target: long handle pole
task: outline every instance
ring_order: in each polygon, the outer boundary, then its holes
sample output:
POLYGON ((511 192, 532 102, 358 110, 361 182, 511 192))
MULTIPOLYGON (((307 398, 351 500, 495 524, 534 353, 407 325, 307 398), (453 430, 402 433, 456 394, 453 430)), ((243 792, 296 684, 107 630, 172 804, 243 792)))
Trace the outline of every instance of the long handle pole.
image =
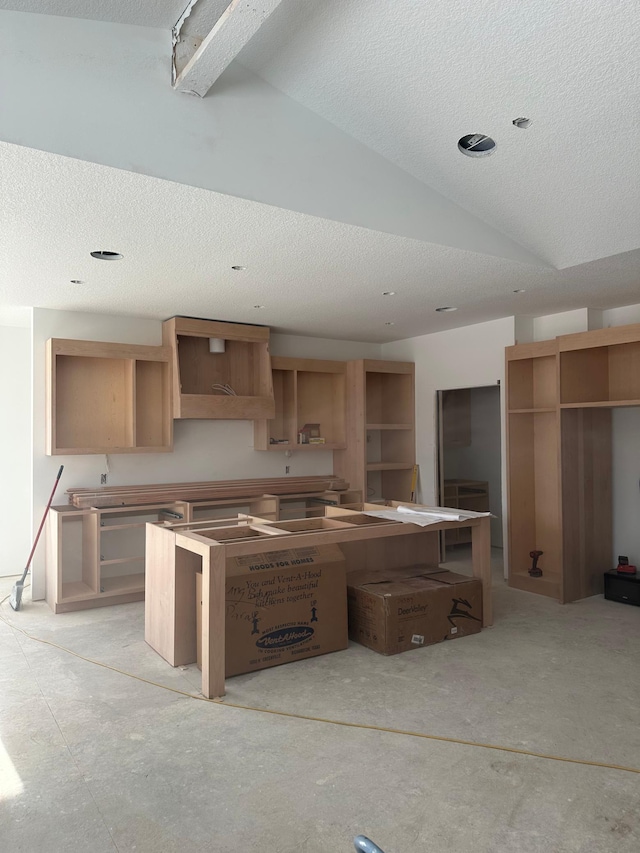
POLYGON ((61 465, 57 475, 46 507, 38 530, 22 576, 21 583, 24 583, 40 537, 47 516, 60 480, 63 471, 64 465, 61 465))

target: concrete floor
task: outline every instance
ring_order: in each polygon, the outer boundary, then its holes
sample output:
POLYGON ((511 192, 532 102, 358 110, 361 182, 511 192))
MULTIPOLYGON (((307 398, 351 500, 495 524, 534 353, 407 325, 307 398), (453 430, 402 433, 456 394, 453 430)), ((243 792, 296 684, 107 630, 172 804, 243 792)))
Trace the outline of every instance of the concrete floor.
MULTIPOLYGON (((89 663, 15 632, 0 620, 0 849, 8 853, 134 851, 138 853, 189 853, 193 851, 292 853, 348 853, 353 835, 365 832, 388 853, 637 853, 640 849, 640 775, 468 746, 244 711, 189 699, 89 663)), ((495 626, 478 635, 386 658, 354 644, 346 651, 228 680, 227 701, 359 723, 378 725, 640 768, 640 609, 593 598, 567 607, 505 586, 496 551, 495 626)), ((32 634, 164 685, 197 693, 200 673, 193 667, 173 670, 144 643, 142 603, 54 616, 43 602, 31 603, 27 591, 20 614, 2 604, 1 615, 32 634)), ((0 599, 9 592, 14 580, 0 580, 0 599)))

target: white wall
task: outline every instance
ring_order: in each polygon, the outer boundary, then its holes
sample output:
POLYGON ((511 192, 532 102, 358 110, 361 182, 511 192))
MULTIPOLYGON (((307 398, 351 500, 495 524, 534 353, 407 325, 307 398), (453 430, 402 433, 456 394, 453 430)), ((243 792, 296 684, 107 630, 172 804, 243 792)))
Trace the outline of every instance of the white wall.
MULTIPOLYGON (((383 358, 414 361, 416 365, 417 460, 420 467, 419 499, 428 504, 436 502, 436 459, 437 451, 436 428, 436 390, 492 385, 499 381, 504 387, 505 369, 505 347, 515 344, 515 319, 511 317, 485 323, 382 345, 383 358)), ((502 469, 503 519, 506 519, 506 470, 505 449, 503 441, 502 454, 502 469)), ((504 395, 501 394, 501 423, 504 424, 504 395)))
MULTIPOLYGON (((163 454, 125 454, 109 456, 108 485, 285 476, 286 464, 292 477, 333 472, 332 451, 310 454, 293 452, 289 459, 282 453, 253 451, 253 422, 247 421, 174 420, 174 452, 163 454)), ((45 342, 51 337, 158 345, 162 343, 160 321, 142 318, 38 309, 33 310, 33 427, 33 502, 34 518, 39 519, 60 464, 64 464, 65 468, 56 503, 66 503, 65 489, 72 487, 100 486, 100 476, 108 468, 104 455, 53 457, 45 456, 45 342)), ((271 348, 272 354, 335 359, 380 357, 380 345, 293 336, 273 335, 271 348)), ((44 596, 44 551, 40 549, 34 564, 33 585, 34 598, 44 596)))
POLYGON ((465 447, 451 448, 444 451, 444 464, 446 478, 467 478, 488 482, 490 510, 496 518, 491 518, 491 538, 493 547, 503 547, 502 490, 502 438, 500 400, 500 387, 494 386, 471 389, 471 444, 465 447))
POLYGON ((631 305, 612 309, 603 310, 602 314, 603 320, 603 327, 609 327, 640 323, 640 304, 631 305))
POLYGON ((3 511, 0 515, 0 537, 2 556, 0 563, 0 576, 13 575, 23 571, 31 546, 31 334, 29 326, 16 326, 0 325, 0 385, 3 401, 2 412, 0 416, 0 479, 4 504, 3 511))

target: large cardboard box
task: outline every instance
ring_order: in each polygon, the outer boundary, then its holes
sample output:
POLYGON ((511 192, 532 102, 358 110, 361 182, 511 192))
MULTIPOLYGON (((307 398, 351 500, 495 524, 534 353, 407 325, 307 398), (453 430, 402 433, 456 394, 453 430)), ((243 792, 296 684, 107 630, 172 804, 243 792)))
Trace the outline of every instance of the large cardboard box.
MULTIPOLYGON (((346 579, 345 561, 340 548, 336 545, 266 552, 245 557, 231 558, 227 561, 225 659, 226 677, 249 672, 343 649, 348 646, 346 579)), ((196 577, 198 665, 201 665, 201 619, 202 573, 196 577)))
POLYGON ((349 635, 351 639, 385 655, 392 655, 412 649, 480 632, 482 625, 482 586, 480 580, 443 570, 437 567, 413 566, 408 568, 387 570, 362 570, 348 574, 348 595, 349 635))

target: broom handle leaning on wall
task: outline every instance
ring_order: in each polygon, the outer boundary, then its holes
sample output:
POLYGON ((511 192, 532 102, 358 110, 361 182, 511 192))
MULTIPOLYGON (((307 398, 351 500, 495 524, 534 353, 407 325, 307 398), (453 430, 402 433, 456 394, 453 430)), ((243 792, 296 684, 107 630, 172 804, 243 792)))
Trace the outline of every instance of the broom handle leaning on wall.
POLYGON ((27 574, 37 546, 45 522, 62 474, 64 465, 61 465, 57 475, 46 507, 29 556, 23 575, 22 582, 24 583, 27 574))

